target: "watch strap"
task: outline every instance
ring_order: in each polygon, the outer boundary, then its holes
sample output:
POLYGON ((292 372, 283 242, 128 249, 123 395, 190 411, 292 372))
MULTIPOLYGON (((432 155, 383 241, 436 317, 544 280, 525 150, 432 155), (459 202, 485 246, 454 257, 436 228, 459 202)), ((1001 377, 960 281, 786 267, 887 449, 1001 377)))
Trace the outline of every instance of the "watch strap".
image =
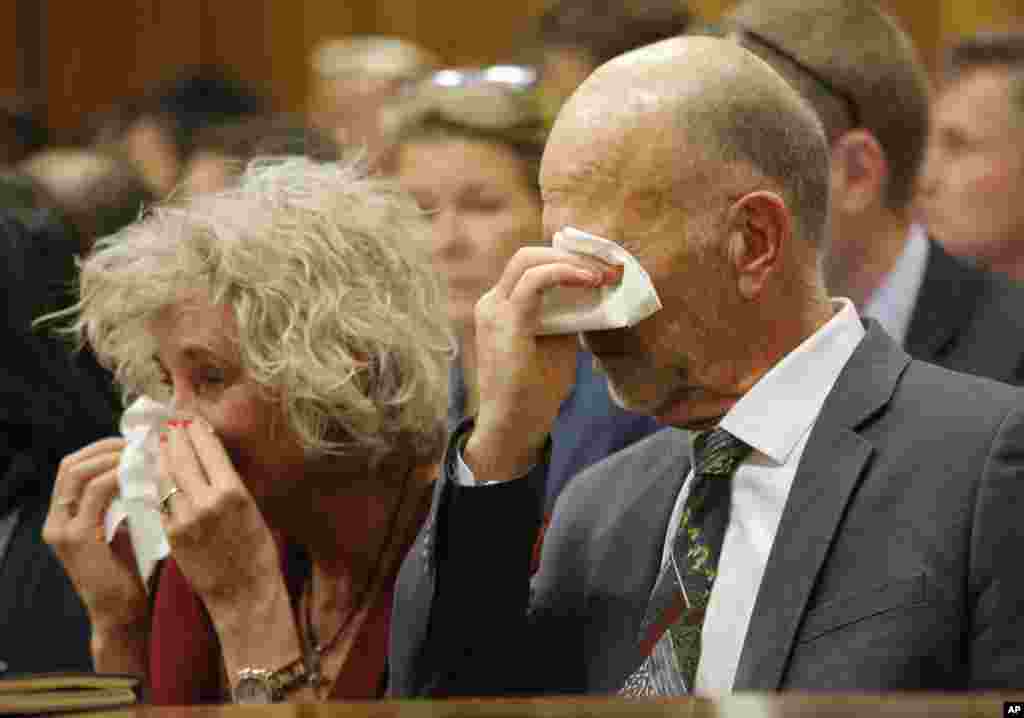
POLYGON ((275 702, 281 701, 286 693, 302 684, 308 683, 309 677, 304 658, 300 657, 280 668, 273 671, 254 667, 246 667, 239 670, 235 684, 236 687, 247 680, 256 680, 266 685, 270 693, 270 699, 275 702))

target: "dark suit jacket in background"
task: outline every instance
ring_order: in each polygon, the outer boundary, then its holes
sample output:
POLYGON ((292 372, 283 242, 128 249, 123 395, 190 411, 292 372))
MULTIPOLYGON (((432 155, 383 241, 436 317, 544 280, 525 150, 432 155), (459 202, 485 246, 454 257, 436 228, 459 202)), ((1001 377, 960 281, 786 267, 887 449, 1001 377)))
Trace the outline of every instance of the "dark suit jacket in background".
MULTIPOLYGON (((768 560, 735 677, 734 690, 896 691, 895 690, 1024 689, 1024 574, 1019 570, 1024 504, 1024 392, 990 380, 966 376, 911 359, 875 324, 868 321, 868 332, 831 391, 806 445, 768 560)), ((659 568, 669 517, 689 466, 685 434, 669 427, 591 468, 570 482, 557 505, 530 590, 530 554, 541 520, 542 475, 490 487, 460 487, 448 478, 439 482, 432 513, 400 573, 390 651, 392 694, 402 696, 616 692, 642 661, 637 636, 659 568)), ((452 473, 450 444, 445 472, 452 473)))
POLYGON ((65 304, 67 288, 74 275, 73 242, 62 243, 61 228, 45 217, 29 227, 0 214, 0 311, 3 319, 0 355, 0 517, 18 508, 19 521, 0 567, 0 658, 11 673, 56 670, 90 670, 87 616, 60 564, 42 540, 41 532, 60 458, 90 442, 116 433, 116 408, 109 381, 88 353, 72 356, 67 345, 44 330, 32 330, 32 320, 65 304))
POLYGON ((1024 285, 1010 280, 1002 275, 985 271, 949 255, 937 241, 929 240, 930 249, 921 288, 909 324, 904 348, 912 357, 958 371, 986 377, 1018 385, 1024 384, 1024 285))

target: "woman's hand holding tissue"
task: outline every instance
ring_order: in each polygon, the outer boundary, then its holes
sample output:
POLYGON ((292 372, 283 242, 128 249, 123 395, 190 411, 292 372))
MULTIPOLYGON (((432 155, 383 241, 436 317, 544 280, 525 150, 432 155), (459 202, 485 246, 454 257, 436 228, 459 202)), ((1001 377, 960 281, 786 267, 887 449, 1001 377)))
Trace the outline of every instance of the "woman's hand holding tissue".
POLYGON ((519 250, 509 262, 497 284, 479 300, 476 306, 477 367, 480 403, 476 426, 465 448, 464 458, 476 477, 488 480, 506 480, 520 475, 535 462, 575 378, 578 341, 575 334, 538 336, 544 292, 553 287, 599 287, 616 283, 622 278, 622 267, 610 265, 592 257, 548 247, 528 247, 519 250))
POLYGON ((126 531, 122 530, 109 545, 104 536, 104 517, 111 502, 118 492, 117 469, 125 441, 118 437, 97 441, 64 458, 61 462, 42 536, 52 548, 67 572, 90 616, 94 643, 106 636, 134 635, 144 642, 148 625, 149 607, 146 592, 139 574, 126 531))
MULTIPOLYGON (((261 640, 258 632, 252 632, 252 620, 267 618, 266 611, 288 611, 288 624, 291 620, 288 596, 281 571, 278 550, 271 532, 254 500, 235 469, 224 446, 206 421, 199 417, 170 422, 166 437, 161 440, 160 467, 161 497, 178 488, 166 501, 163 521, 173 557, 195 591, 201 596, 222 639, 231 635, 246 634, 253 640, 261 640)), ((224 645, 225 654, 229 654, 229 646, 224 645)))

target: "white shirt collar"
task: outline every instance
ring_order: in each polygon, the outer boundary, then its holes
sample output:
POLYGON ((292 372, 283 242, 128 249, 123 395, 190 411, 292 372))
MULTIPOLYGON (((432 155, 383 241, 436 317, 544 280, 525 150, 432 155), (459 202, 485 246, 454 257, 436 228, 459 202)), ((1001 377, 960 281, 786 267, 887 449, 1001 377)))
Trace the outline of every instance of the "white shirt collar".
POLYGON ((925 229, 919 224, 915 223, 911 225, 906 243, 895 265, 866 303, 863 309, 865 315, 874 319, 901 345, 905 342, 910 323, 924 277, 930 248, 925 229))
POLYGON ((815 422, 826 398, 843 368, 866 333, 855 307, 849 299, 833 299, 835 314, 829 321, 776 364, 738 401, 720 422, 720 426, 778 464, 784 464, 801 438, 815 422))

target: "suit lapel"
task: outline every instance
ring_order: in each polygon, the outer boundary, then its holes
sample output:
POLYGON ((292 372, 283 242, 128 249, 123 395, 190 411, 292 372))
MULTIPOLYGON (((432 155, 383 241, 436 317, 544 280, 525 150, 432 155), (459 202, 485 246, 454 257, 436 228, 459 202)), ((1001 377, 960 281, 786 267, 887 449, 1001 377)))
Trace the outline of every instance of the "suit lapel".
POLYGON ((936 241, 929 240, 929 252, 925 273, 907 332, 905 348, 910 355, 925 361, 934 361, 967 324, 975 310, 984 288, 983 276, 947 254, 936 241))
POLYGON ((887 404, 909 359, 874 322, 867 321, 868 332, 836 382, 811 433, 798 468, 769 557, 747 633, 733 685, 734 690, 775 690, 780 688, 788 661, 811 595, 849 502, 875 449, 856 430, 887 404))

